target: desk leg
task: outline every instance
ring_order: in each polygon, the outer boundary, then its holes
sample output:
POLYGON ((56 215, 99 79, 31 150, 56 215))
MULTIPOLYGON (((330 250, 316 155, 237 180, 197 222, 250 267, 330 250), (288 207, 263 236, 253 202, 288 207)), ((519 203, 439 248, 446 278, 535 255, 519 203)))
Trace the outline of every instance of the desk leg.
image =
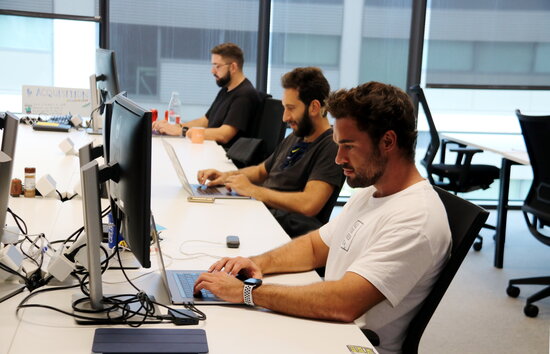
POLYGON ((497 218, 495 242, 495 247, 494 266, 498 268, 503 268, 504 247, 505 243, 506 229, 508 205, 508 201, 510 178, 510 170, 512 165, 516 164, 516 163, 503 157, 500 172, 500 188, 499 199, 497 207, 497 218))

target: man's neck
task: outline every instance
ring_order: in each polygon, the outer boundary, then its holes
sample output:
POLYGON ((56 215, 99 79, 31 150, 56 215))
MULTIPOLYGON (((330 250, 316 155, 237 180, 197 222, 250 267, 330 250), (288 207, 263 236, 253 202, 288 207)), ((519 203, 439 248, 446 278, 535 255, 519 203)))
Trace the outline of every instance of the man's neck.
POLYGON ((233 75, 232 76, 230 83, 226 86, 229 93, 230 90, 231 91, 241 84, 246 78, 243 73, 237 73, 233 75))
POLYGON ((309 143, 314 141, 321 135, 330 128, 330 125, 327 118, 323 117, 320 117, 316 119, 314 117, 313 121, 314 127, 313 133, 308 136, 304 137, 304 142, 308 142, 309 143))
POLYGON ((373 196, 377 198, 386 197, 392 195, 406 189, 411 186, 423 180, 424 180, 413 163, 400 161, 392 164, 389 161, 383 176, 375 185, 376 191, 373 196))

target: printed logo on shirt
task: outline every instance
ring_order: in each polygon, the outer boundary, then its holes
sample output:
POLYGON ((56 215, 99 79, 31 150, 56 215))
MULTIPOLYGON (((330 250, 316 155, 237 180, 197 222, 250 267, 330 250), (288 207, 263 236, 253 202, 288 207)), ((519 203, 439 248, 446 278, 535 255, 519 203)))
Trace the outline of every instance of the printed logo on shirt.
POLYGON ((341 248, 346 251, 349 251, 352 242, 354 238, 359 230, 363 225, 362 221, 357 220, 351 227, 345 237, 341 244, 341 248))

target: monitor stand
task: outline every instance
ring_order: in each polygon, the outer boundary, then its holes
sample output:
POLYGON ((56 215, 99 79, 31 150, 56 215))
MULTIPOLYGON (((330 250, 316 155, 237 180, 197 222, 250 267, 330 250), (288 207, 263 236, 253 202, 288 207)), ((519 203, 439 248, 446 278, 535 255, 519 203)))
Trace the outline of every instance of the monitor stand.
POLYGON ((25 287, 25 285, 24 284, 8 282, 0 282, 0 303, 24 291, 25 287))
POLYGON ((86 132, 91 135, 102 135, 103 131, 101 128, 97 129, 91 128, 85 128, 86 132))
POLYGON ((142 268, 141 267, 141 266, 137 259, 135 257, 131 252, 123 252, 119 251, 121 263, 120 261, 120 264, 116 256, 110 261, 110 264, 109 269, 133 269, 133 270, 142 268), (122 268, 121 266, 122 263, 122 268))

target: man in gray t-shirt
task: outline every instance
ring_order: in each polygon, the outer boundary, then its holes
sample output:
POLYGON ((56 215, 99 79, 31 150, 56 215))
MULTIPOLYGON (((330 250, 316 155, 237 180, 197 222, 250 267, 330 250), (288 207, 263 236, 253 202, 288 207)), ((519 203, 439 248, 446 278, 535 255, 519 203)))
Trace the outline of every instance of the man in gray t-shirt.
POLYGON ((308 67, 295 69, 282 77, 282 85, 284 89, 282 101, 284 108, 283 120, 294 132, 281 142, 272 155, 259 165, 251 166, 235 171, 221 172, 213 169, 201 170, 198 174, 198 183, 204 183, 209 180, 208 186, 222 184, 240 194, 250 196, 265 203, 288 234, 293 237, 298 236, 319 227, 327 221, 344 180, 341 168, 335 162, 337 147, 332 138, 332 130, 326 116, 325 102, 330 90, 328 82, 319 68, 308 67))

